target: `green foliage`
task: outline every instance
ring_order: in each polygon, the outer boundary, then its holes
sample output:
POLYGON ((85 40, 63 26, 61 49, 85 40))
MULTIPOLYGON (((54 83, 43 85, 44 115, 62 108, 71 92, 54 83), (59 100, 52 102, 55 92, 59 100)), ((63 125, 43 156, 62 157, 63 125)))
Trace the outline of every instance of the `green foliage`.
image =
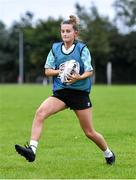
POLYGON ((6 30, 5 26, 1 21, 0 24, 0 65, 2 65, 6 63, 4 62, 9 60, 8 54, 6 57, 4 56, 5 50, 3 53, 2 49, 4 49, 4 51, 7 47, 8 34, 6 30))
POLYGON ((117 21, 119 18, 122 22, 123 20, 123 23, 129 27, 132 27, 136 25, 136 1, 134 0, 117 0, 114 2, 114 6, 116 10, 116 15, 117 21))
POLYGON ((43 86, 25 85, 21 86, 17 85, 0 85, 0 140, 1 144, 0 149, 0 178, 3 179, 136 179, 136 170, 135 163, 136 150, 135 146, 136 142, 136 133, 135 129, 136 123, 135 119, 136 115, 135 106, 136 108, 136 86, 94 86, 91 94, 91 98, 93 105, 93 118, 94 126, 98 132, 102 133, 107 141, 110 147, 116 154, 116 164, 112 167, 106 165, 102 152, 97 148, 95 144, 89 141, 84 135, 74 113, 68 109, 52 116, 45 121, 45 124, 37 152, 37 157, 35 163, 30 163, 16 153, 14 147, 15 143, 23 144, 29 141, 32 121, 35 111, 42 101, 51 95, 51 86, 43 86))
POLYGON ((60 36, 59 32, 61 19, 55 20, 53 18, 49 18, 45 21, 39 20, 35 26, 33 26, 33 14, 29 12, 25 12, 27 13, 23 17, 22 15, 20 22, 14 22, 13 26, 9 29, 9 33, 8 31, 6 31, 4 24, 0 23, 0 48, 1 46, 0 55, 0 68, 1 70, 0 75, 1 73, 0 80, 2 82, 8 82, 17 81, 18 75, 19 50, 19 31, 23 31, 24 43, 24 59, 25 81, 28 82, 32 81, 31 82, 35 81, 37 76, 43 76, 43 68, 46 58, 47 55, 51 47, 52 43, 56 41, 60 41, 60 36), (4 74, 9 70, 13 72, 8 73, 9 77, 4 74))
MULTIPOLYGON (((80 25, 80 37, 87 45, 90 50, 92 57, 93 67, 94 65, 96 83, 106 83, 106 66, 109 61, 113 63, 113 83, 136 83, 136 73, 135 69, 136 59, 136 50, 135 31, 131 31, 127 34, 121 34, 116 26, 106 17, 100 15, 96 7, 90 4, 90 7, 86 8, 83 6, 81 6, 77 3, 75 7, 77 16, 80 18, 81 27, 80 25), (124 72, 126 72, 124 76, 124 72)), ((28 11, 24 15, 20 17, 20 20, 15 22, 8 30, 2 21, 0 24, 0 82, 17 82, 18 78, 19 50, 19 31, 23 31, 24 43, 24 66, 25 82, 37 82, 37 78, 44 78, 44 65, 46 58, 53 43, 60 40, 60 24, 63 19, 60 18, 58 19, 49 18, 45 20, 39 20, 36 22, 33 21, 34 14, 28 11)), ((116 4, 119 9, 116 14, 118 18, 123 17, 127 18, 123 22, 131 22, 134 26, 135 18, 135 0, 128 1, 128 0, 123 1, 119 0, 116 0, 116 4), (125 14, 126 10, 130 13, 125 14)))
MULTIPOLYGON (((108 61, 112 62, 113 64, 113 82, 118 83, 136 83, 134 76, 136 76, 135 71, 135 67, 136 61, 135 56, 136 50, 135 32, 131 32, 127 34, 120 34, 118 31, 117 27, 111 23, 107 17, 101 17, 95 6, 91 6, 88 12, 86 8, 82 7, 78 4, 76 4, 77 14, 79 17, 81 21, 82 28, 81 29, 81 37, 87 44, 91 52, 95 71, 96 79, 96 83, 102 82, 106 82, 106 65, 108 61), (122 73, 125 71, 127 73, 122 73)), ((123 8, 127 8, 127 10, 132 11, 128 17, 131 22, 130 18, 134 20, 132 20, 134 23, 135 11, 135 6, 136 2, 132 1, 119 1, 117 0, 115 4, 121 9, 122 6, 122 15, 125 19, 125 14, 123 14, 123 8)), ((127 18, 126 21, 128 20, 127 18)))
POLYGON ((132 78, 135 76, 136 60, 135 58, 136 54, 136 50, 135 52, 136 46, 135 40, 136 32, 131 32, 130 34, 126 35, 112 34, 111 38, 110 36, 110 42, 112 47, 110 58, 113 65, 113 76, 116 80, 116 82, 121 83, 125 82, 127 83, 132 82, 130 83, 135 83, 135 78, 132 78), (123 73, 121 70, 122 67, 123 73))
POLYGON ((15 68, 14 57, 15 57, 14 54, 15 51, 14 46, 14 41, 11 41, 10 37, 10 32, 6 29, 5 25, 1 22, 0 23, 0 82, 9 82, 9 78, 11 83, 12 82, 11 77, 13 80, 14 76, 16 70, 15 69, 12 73, 11 70, 15 68))
POLYGON ((82 39, 86 42, 88 46, 91 50, 91 51, 94 55, 96 59, 98 59, 97 56, 105 56, 105 57, 109 54, 110 50, 109 42, 108 39, 110 27, 112 27, 112 26, 108 20, 109 19, 105 18, 100 17, 100 16, 95 6, 93 6, 90 8, 90 12, 88 13, 86 9, 77 4, 76 6, 77 10, 77 15, 78 15, 80 19, 82 24, 81 29, 81 35, 82 39), (84 25, 85 23, 85 27, 84 25))
POLYGON ((112 46, 111 48, 109 39, 112 33, 116 31, 117 33, 117 28, 112 25, 107 17, 101 17, 95 6, 92 6, 91 5, 89 13, 84 7, 82 7, 78 4, 76 4, 77 12, 77 14, 81 21, 81 37, 87 44, 91 52, 93 59, 93 63, 95 68, 96 82, 104 82, 105 76, 106 78, 106 73, 105 68, 108 61, 110 61, 110 59, 109 57, 111 52, 112 46), (104 74, 104 76, 101 76, 101 74, 104 74))
POLYGON ((30 76, 31 74, 29 71, 30 69, 36 72, 37 72, 36 75, 43 76, 43 68, 47 55, 49 52, 51 48, 53 42, 58 41, 60 41, 59 29, 60 27, 60 19, 57 21, 51 18, 50 18, 45 22, 40 20, 37 24, 37 26, 33 28, 31 27, 25 28, 24 31, 25 46, 25 50, 26 72, 27 70, 26 76, 30 76))

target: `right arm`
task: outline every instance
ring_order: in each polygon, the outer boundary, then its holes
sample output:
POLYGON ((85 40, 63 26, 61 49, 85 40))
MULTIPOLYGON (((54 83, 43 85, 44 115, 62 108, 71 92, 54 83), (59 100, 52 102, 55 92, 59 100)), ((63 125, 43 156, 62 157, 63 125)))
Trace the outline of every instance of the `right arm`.
POLYGON ((48 76, 55 76, 59 75, 59 70, 52 69, 48 68, 49 69, 45 69, 45 75, 48 76))
POLYGON ((48 54, 46 62, 44 67, 45 69, 45 75, 48 76, 55 76, 59 75, 59 69, 56 70, 55 67, 55 58, 52 52, 52 50, 50 50, 49 54, 48 54))

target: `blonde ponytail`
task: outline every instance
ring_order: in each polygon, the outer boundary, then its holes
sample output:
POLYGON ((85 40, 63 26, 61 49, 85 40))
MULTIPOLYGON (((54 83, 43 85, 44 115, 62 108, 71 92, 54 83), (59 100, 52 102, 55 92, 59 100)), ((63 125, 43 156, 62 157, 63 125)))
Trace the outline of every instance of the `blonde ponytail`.
POLYGON ((76 16, 72 15, 71 16, 70 14, 69 19, 73 24, 78 25, 79 25, 79 20, 76 16))
POLYGON ((73 29, 76 31, 80 30, 79 29, 78 25, 79 27, 79 20, 76 16, 72 15, 70 15, 68 20, 62 22, 61 24, 72 24, 73 25, 73 29))

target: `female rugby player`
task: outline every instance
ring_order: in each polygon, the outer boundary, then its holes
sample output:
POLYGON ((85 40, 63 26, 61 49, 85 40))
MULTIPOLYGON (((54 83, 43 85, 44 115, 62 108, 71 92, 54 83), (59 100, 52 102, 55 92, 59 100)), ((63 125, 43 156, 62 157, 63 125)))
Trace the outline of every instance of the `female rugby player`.
POLYGON ((74 111, 84 132, 86 136, 98 146, 102 151, 106 160, 106 163, 112 165, 115 161, 115 156, 113 152, 109 148, 103 136, 95 130, 93 126, 92 113, 92 104, 89 95, 91 88, 91 78, 93 74, 93 68, 91 64, 91 58, 89 50, 85 44, 77 40, 79 32, 78 27, 78 22, 76 17, 71 15, 68 20, 61 23, 61 34, 62 42, 54 43, 47 57, 45 65, 45 72, 46 76, 53 76, 53 95, 45 100, 43 102, 40 106, 36 111, 32 126, 30 142, 28 146, 23 147, 19 145, 15 145, 16 150, 19 154, 23 156, 30 162, 34 161, 36 156, 36 151, 38 144, 42 131, 44 121, 51 115, 63 110, 69 108, 74 111), (60 78, 66 65, 66 63, 71 60, 75 60, 75 66, 79 66, 79 73, 69 74, 67 79, 65 82, 60 78))

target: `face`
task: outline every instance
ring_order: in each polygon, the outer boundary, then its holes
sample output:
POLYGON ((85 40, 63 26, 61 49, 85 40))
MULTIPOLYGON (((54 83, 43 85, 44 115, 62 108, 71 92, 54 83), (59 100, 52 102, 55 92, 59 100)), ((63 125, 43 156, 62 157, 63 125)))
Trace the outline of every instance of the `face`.
POLYGON ((73 29, 73 25, 71 24, 62 24, 61 27, 61 34, 62 40, 66 43, 73 43, 73 42, 77 36, 78 34, 78 32, 73 29))

